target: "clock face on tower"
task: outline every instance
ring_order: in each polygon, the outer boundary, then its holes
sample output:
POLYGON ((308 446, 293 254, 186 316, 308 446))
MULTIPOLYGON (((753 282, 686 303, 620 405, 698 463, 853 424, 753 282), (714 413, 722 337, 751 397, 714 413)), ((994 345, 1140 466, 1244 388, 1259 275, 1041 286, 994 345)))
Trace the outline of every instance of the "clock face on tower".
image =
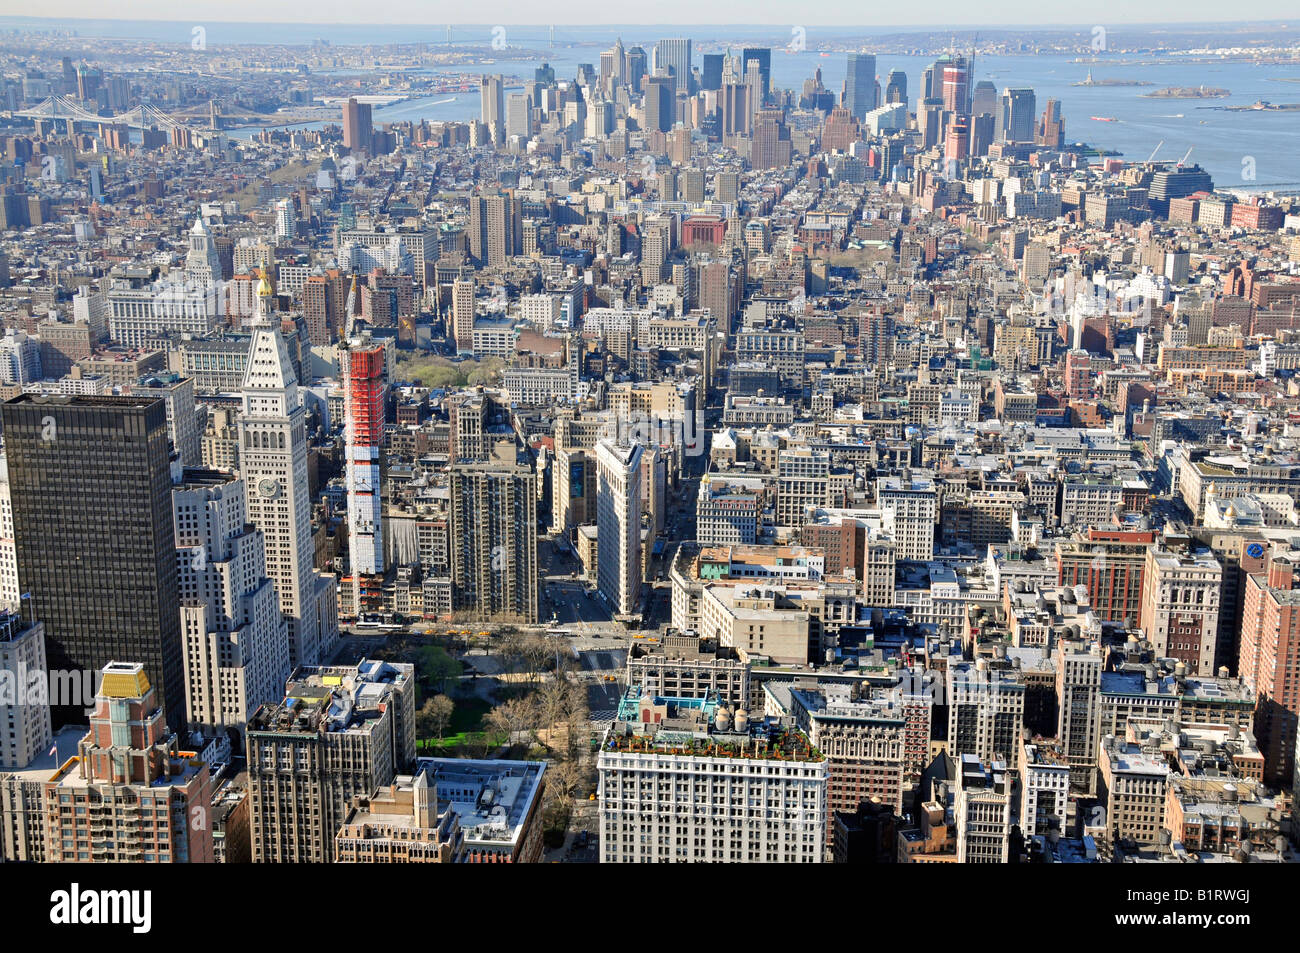
POLYGON ((259 482, 258 489, 261 496, 268 499, 276 497, 280 490, 280 484, 274 479, 267 478, 259 482))

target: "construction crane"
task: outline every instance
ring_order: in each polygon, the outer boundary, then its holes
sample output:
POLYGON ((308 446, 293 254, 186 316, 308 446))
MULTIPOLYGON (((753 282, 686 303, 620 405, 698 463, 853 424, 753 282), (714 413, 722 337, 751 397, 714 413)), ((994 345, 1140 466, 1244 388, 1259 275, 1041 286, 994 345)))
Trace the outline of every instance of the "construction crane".
POLYGON ((352 338, 354 326, 354 310, 357 286, 355 273, 353 273, 345 303, 345 311, 343 329, 343 341, 345 344, 352 338))
POLYGON ((1191 154, 1195 146, 1189 148, 1182 158, 1178 163, 1178 165, 1180 168, 1186 165, 1187 161, 1191 154))
POLYGON ((1148 157, 1145 163, 1151 163, 1154 159, 1156 154, 1163 145, 1165 140, 1161 139, 1148 157))

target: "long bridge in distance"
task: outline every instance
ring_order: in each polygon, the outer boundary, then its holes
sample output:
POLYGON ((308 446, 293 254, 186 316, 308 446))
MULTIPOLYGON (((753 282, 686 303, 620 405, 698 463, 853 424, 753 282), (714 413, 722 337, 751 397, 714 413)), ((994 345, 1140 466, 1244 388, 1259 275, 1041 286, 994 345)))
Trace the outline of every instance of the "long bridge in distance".
POLYGON ((115 125, 126 125, 136 129, 168 128, 191 127, 152 105, 143 104, 115 115, 101 115, 88 111, 76 101, 64 96, 53 96, 28 109, 12 112, 11 116, 35 119, 115 125))

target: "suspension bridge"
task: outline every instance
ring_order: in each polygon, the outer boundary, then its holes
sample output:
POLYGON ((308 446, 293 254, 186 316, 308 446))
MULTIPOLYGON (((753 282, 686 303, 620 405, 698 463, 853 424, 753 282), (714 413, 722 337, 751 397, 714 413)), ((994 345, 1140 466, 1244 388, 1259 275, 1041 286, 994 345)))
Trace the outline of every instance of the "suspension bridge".
POLYGON ((76 101, 61 95, 51 97, 30 108, 12 113, 14 117, 100 124, 120 124, 139 129, 157 128, 162 129, 189 128, 186 124, 153 106, 144 104, 115 115, 101 115, 88 111, 76 101))

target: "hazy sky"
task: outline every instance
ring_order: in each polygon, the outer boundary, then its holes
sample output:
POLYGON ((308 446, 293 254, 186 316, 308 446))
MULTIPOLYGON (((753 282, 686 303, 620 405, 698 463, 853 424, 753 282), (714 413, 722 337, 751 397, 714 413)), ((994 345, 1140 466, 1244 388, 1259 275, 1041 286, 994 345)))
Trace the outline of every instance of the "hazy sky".
POLYGON ((1150 5, 1124 0, 1094 0, 1086 4, 1045 4, 1040 0, 931 0, 923 4, 872 4, 835 0, 812 3, 787 0, 714 0, 652 0, 635 4, 612 3, 607 0, 571 0, 548 6, 517 0, 482 0, 453 8, 423 0, 386 0, 362 5, 353 0, 310 0, 306 3, 268 3, 264 0, 136 0, 121 5, 105 4, 100 0, 48 0, 28 7, 15 0, 0 0, 0 15, 106 19, 149 19, 192 22, 213 21, 258 22, 442 24, 690 24, 713 25, 724 23, 823 26, 829 25, 945 27, 963 25, 1077 26, 1150 24, 1162 13, 1170 23, 1222 22, 1246 11, 1252 20, 1300 19, 1295 0, 1255 0, 1246 8, 1227 9, 1220 0, 1185 0, 1176 4, 1150 5))

